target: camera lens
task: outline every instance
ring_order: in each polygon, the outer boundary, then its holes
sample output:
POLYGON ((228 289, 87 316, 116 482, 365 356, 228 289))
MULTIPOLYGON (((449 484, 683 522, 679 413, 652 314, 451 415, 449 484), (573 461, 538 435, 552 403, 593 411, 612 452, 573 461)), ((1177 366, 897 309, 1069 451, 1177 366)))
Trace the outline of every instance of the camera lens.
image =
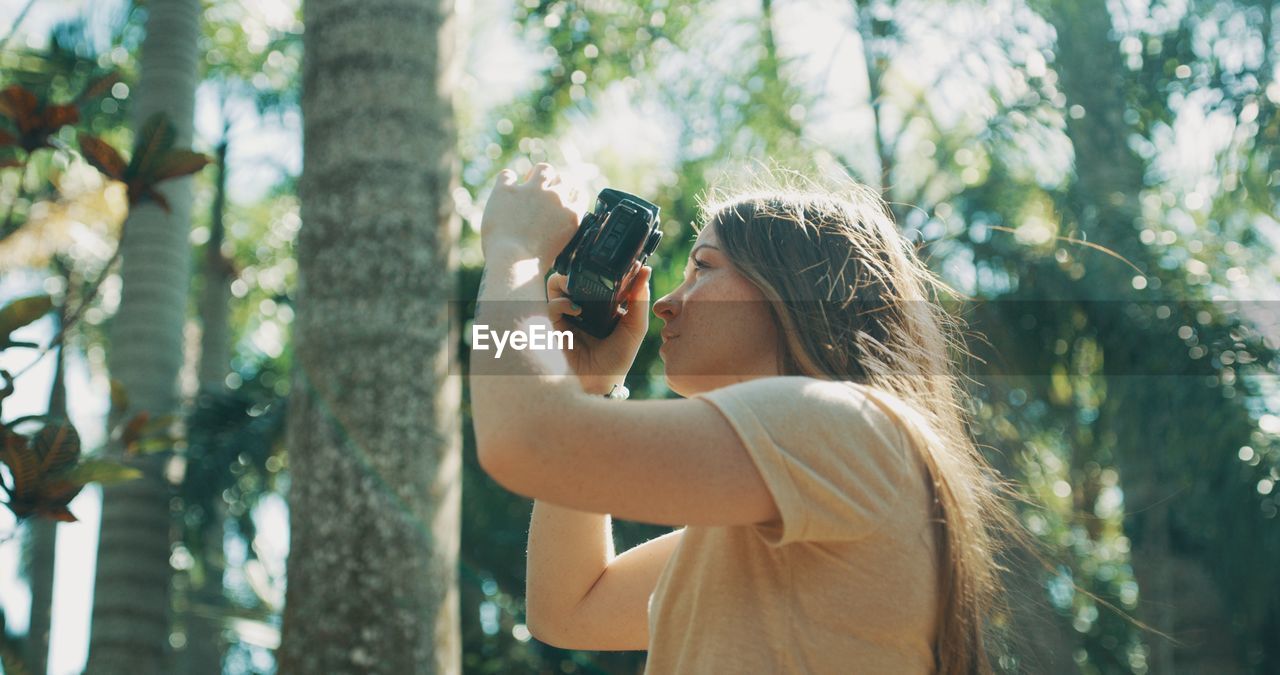
POLYGON ((647 256, 655 251, 662 237, 662 231, 656 228, 649 236, 646 242, 642 253, 647 256))

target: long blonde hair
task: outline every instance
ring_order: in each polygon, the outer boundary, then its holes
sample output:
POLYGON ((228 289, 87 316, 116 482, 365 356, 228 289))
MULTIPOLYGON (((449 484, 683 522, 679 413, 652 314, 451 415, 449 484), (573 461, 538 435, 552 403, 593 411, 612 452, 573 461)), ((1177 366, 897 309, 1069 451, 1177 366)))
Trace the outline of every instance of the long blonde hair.
POLYGON ((938 548, 939 594, 935 665, 939 673, 991 673, 993 649, 988 618, 1008 615, 998 562, 1003 534, 1019 526, 1005 496, 1010 489, 983 457, 965 428, 967 395, 960 382, 952 351, 964 352, 962 322, 948 314, 929 291, 956 292, 931 273, 896 227, 884 201, 868 187, 844 184, 836 191, 776 187, 723 197, 715 194, 702 205, 702 222, 713 225, 726 255, 763 293, 780 328, 782 373, 857 382, 894 395, 911 409, 909 428, 930 474, 938 548))

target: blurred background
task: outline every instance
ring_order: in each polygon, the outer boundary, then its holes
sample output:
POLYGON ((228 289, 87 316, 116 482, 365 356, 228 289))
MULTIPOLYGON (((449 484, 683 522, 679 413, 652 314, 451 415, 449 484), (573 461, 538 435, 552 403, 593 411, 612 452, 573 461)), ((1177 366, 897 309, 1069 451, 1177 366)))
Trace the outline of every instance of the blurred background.
MULTIPOLYGON (((961 296, 940 299, 968 323, 972 433, 990 459, 1028 498, 1020 517, 1048 555, 1008 557, 1012 612, 991 619, 1019 643, 998 665, 1006 673, 1280 673, 1280 400, 1276 388, 1280 100, 1273 0, 711 1, 389 0, 143 0, 15 0, 0 10, 0 367, 4 374, 0 588, 3 673, 540 672, 641 673, 645 653, 565 652, 533 640, 524 623, 524 554, 531 502, 500 489, 476 465, 463 383, 464 325, 480 277, 479 216, 496 172, 548 160, 596 190, 612 185, 660 204, 666 237, 653 261, 657 294, 675 287, 692 240, 699 196, 749 170, 783 166, 811 176, 851 176, 881 192, 919 253, 961 296)), ((644 346, 628 381, 635 397, 667 397, 654 339, 644 346)), ((619 552, 668 530, 638 523, 614 523, 619 552)))

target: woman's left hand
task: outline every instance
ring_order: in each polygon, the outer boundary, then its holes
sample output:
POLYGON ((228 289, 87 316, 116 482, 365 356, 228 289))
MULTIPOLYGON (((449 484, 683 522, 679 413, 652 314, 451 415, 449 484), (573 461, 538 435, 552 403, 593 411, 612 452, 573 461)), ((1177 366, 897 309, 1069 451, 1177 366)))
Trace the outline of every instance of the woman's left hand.
POLYGON ((524 183, 519 183, 515 173, 509 169, 501 171, 484 210, 481 228, 482 248, 486 261, 505 255, 539 257, 544 272, 553 266, 555 258, 568 243, 578 228, 585 207, 579 201, 577 191, 562 180, 558 172, 549 163, 536 164, 524 183))

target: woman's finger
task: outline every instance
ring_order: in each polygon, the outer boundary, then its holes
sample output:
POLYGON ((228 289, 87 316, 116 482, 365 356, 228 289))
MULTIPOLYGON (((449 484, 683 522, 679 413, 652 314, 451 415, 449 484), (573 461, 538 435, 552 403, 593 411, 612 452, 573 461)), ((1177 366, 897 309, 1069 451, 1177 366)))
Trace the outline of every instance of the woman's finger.
POLYGON ((548 181, 556 175, 556 170, 548 163, 542 162, 537 164, 531 169, 527 183, 533 185, 546 185, 548 181))
POLYGON ((554 273, 547 279, 547 295, 550 300, 558 297, 567 297, 568 293, 567 284, 567 276, 558 273, 554 273))
POLYGON ((642 334, 647 327, 650 297, 649 284, 653 269, 644 265, 633 279, 631 285, 626 294, 627 302, 627 310, 620 322, 629 328, 635 328, 637 333, 642 334))
POLYGON ((563 297, 552 300, 548 302, 548 315, 554 323, 560 321, 562 317, 567 315, 574 316, 581 314, 582 308, 576 305, 567 297, 563 297))
POLYGON ((650 293, 649 282, 652 275, 652 268, 648 266, 642 266, 633 281, 631 286, 628 291, 629 300, 633 305, 639 304, 646 308, 650 300, 650 293))

